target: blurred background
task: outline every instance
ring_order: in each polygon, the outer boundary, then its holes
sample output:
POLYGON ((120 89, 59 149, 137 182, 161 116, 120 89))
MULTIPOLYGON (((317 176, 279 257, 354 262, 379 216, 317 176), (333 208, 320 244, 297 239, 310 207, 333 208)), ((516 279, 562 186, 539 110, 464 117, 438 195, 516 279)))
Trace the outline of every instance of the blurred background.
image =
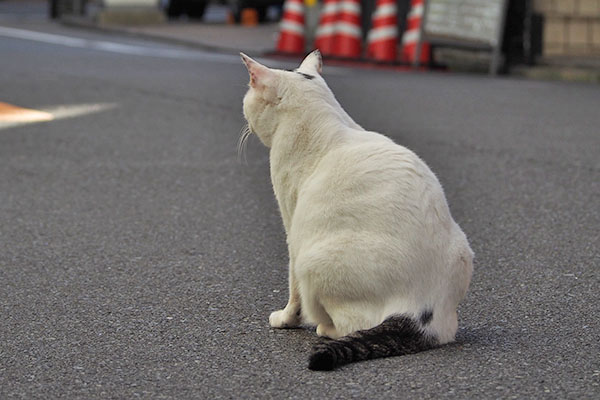
MULTIPOLYGON (((524 74, 534 76, 578 76, 595 81, 600 64, 600 0, 497 0, 485 2, 469 0, 398 0, 387 4, 394 3, 392 24, 396 27, 395 41, 398 51, 375 60, 411 64, 415 59, 402 54, 402 46, 414 24, 411 20, 418 11, 423 22, 417 21, 424 42, 432 45, 423 50, 422 64, 432 67, 443 67, 461 70, 524 74), (489 65, 496 47, 497 53, 494 67, 489 65), (436 12, 439 16, 438 27, 434 26, 436 12)), ((237 39, 242 45, 252 39, 256 44, 253 48, 282 53, 303 53, 318 46, 316 35, 322 27, 325 12, 337 3, 338 11, 332 18, 344 19, 339 8, 352 4, 359 10, 354 16, 359 22, 355 28, 360 30, 361 49, 338 58, 360 60, 369 59, 368 41, 379 2, 373 0, 335 1, 304 0, 300 15, 304 39, 301 47, 286 48, 277 42, 281 32, 277 23, 284 15, 284 0, 48 0, 48 15, 52 18, 72 23, 85 21, 102 26, 137 27, 137 31, 153 33, 186 41, 230 48, 235 48, 237 39), (213 25, 218 34, 201 29, 199 25, 213 25), (229 26, 226 35, 215 26, 220 24, 229 26), (256 26, 254 31, 235 28, 256 26)), ((1 0, 5 3, 23 3, 28 1, 1 0)))

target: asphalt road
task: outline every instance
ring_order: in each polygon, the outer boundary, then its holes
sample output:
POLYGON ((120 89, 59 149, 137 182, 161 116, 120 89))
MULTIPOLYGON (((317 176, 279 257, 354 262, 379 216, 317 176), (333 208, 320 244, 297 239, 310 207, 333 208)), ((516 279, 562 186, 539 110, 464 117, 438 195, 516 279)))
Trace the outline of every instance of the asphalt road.
POLYGON ((358 363, 327 373, 308 371, 307 356, 317 337, 311 329, 275 331, 268 327, 268 313, 285 305, 287 298, 286 243, 268 176, 268 153, 256 140, 250 141, 246 164, 237 161, 236 142, 243 123, 241 104, 248 76, 238 58, 48 26, 21 24, 20 29, 36 28, 87 40, 60 44, 60 39, 22 39, 0 32, 0 101, 63 115, 50 122, 0 128, 0 398, 187 398, 334 399, 521 398, 591 399, 600 397, 600 156, 600 88, 596 86, 433 73, 404 73, 324 67, 326 79, 350 114, 365 127, 382 132, 417 152, 434 169, 444 186, 454 216, 469 237, 477 259, 471 289, 461 308, 457 343, 416 355, 358 363), (79 105, 82 113, 57 113, 79 105))

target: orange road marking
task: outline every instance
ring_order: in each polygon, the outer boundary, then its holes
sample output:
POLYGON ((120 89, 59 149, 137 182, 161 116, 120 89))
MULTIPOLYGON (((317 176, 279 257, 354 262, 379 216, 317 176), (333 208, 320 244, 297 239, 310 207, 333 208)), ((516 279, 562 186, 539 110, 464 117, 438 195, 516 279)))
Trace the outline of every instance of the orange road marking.
POLYGON ((24 123, 37 122, 50 121, 54 119, 54 116, 50 113, 16 106, 6 103, 0 102, 0 123, 24 123))

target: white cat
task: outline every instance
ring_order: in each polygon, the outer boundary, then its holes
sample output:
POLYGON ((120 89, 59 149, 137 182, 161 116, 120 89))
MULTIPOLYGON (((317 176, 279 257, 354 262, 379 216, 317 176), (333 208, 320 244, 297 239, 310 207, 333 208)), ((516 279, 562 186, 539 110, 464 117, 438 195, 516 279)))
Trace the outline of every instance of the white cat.
POLYGON ((271 179, 286 231, 289 254, 289 301, 285 308, 270 314, 270 325, 275 328, 295 327, 303 322, 316 325, 318 335, 332 338, 315 347, 309 363, 310 369, 331 369, 349 362, 410 353, 431 348, 454 340, 457 327, 457 306, 466 294, 473 268, 473 255, 465 235, 452 218, 440 183, 424 162, 411 151, 380 134, 363 130, 341 107, 321 76, 322 63, 320 53, 316 51, 308 55, 296 71, 271 70, 241 53, 250 75, 249 89, 244 98, 243 110, 250 129, 270 150, 271 179))

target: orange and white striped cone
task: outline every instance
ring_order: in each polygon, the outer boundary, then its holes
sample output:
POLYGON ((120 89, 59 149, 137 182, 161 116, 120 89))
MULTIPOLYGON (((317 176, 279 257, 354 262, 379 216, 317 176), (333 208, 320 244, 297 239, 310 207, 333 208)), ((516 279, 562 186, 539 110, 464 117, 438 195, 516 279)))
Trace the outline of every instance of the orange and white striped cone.
POLYGON ((320 50, 321 54, 326 56, 333 54, 336 25, 340 3, 340 0, 325 0, 321 10, 319 24, 316 30, 314 46, 320 50))
MULTIPOLYGON (((420 38, 420 29, 424 11, 424 4, 425 0, 411 0, 411 8, 407 17, 406 29, 402 38, 402 45, 401 58, 403 62, 411 63, 415 62, 417 44, 420 38)), ((426 42, 422 42, 419 63, 425 64, 429 62, 430 45, 426 42)))
POLYGON ((373 14, 372 21, 372 26, 367 37, 367 57, 379 61, 395 61, 397 57, 397 44, 398 30, 397 9, 396 0, 377 0, 376 6, 376 10, 373 14))
POLYGON ((286 0, 283 9, 283 14, 280 26, 280 33, 277 45, 277 51, 279 52, 297 54, 301 54, 305 53, 304 10, 303 0, 286 0))
POLYGON ((340 8, 335 28, 335 34, 333 54, 335 56, 346 58, 360 58, 361 54, 362 43, 361 12, 360 0, 341 0, 340 4, 340 8))

